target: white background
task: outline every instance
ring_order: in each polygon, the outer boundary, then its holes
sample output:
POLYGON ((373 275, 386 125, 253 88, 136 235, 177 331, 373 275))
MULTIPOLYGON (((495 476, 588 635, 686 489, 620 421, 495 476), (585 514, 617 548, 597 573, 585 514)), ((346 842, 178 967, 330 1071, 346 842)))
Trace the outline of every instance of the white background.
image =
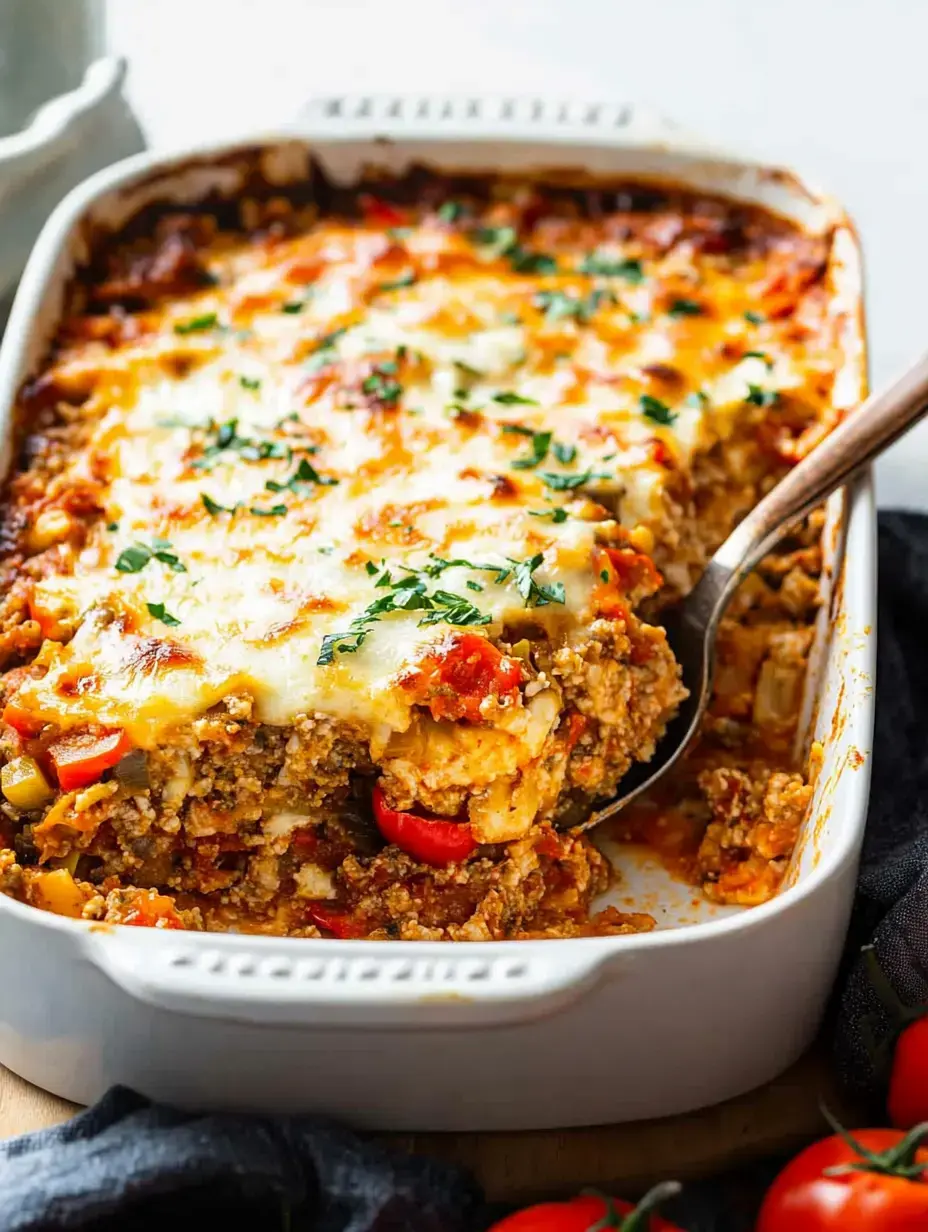
MULTIPOLYGON (((698 132, 739 150, 792 166, 842 199, 860 228, 866 256, 873 381, 885 381, 928 347, 928 0, 542 0, 164 0, 107 0, 108 43, 131 59, 129 94, 153 145, 173 145, 265 128, 294 115, 310 94, 356 91, 481 92, 648 102, 698 132)), ((923 425, 884 460, 877 471, 882 504, 928 506, 928 425, 923 425)))

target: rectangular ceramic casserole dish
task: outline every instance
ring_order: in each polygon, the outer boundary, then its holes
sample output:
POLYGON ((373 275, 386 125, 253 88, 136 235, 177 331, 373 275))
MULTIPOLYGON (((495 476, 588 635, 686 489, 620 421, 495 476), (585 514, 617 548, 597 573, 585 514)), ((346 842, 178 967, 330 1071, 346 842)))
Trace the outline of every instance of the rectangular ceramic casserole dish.
MULTIPOLYGON (((864 481, 831 502, 825 537, 830 562, 809 691, 807 737, 824 740, 825 756, 811 811, 782 894, 748 913, 690 904, 691 893, 647 862, 623 854, 623 895, 648 903, 663 929, 636 936, 458 945, 290 940, 114 928, 50 916, 0 896, 1 1060, 26 1077, 73 1099, 88 1101, 117 1080, 181 1103, 332 1112, 376 1127, 440 1129, 542 1127, 665 1115, 731 1096, 774 1075, 798 1055, 815 1029, 843 941, 865 815, 872 708, 874 563, 872 495, 864 481)), ((363 100, 320 105, 298 135, 250 143, 252 153, 223 150, 122 163, 74 192, 50 220, 27 271, 10 323, 0 366, 0 395, 7 415, 17 388, 43 358, 89 223, 117 226, 151 201, 197 202, 209 194, 234 197, 247 170, 283 187, 304 173, 308 145, 333 177, 350 183, 369 162, 400 172, 413 160, 442 170, 531 172, 554 168, 666 181, 768 207, 812 233, 834 229, 834 292, 848 311, 835 402, 851 407, 865 390, 858 253, 850 225, 838 208, 788 175, 723 158, 625 108, 549 108, 542 104, 463 104, 448 100, 363 100)))

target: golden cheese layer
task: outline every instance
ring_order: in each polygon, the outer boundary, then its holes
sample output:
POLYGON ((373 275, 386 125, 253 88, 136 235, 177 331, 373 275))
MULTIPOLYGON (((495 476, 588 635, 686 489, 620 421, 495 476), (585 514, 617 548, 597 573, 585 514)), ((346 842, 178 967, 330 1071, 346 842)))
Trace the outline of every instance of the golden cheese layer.
POLYGON ((620 205, 593 218, 565 196, 547 199, 525 185, 500 185, 489 193, 405 206, 365 197, 357 215, 290 215, 284 226, 224 231, 206 220, 162 226, 156 242, 119 252, 67 324, 44 380, 65 403, 79 404, 84 439, 31 504, 21 540, 47 560, 29 595, 30 612, 49 639, 37 657, 46 674, 20 683, 16 707, 59 728, 94 723, 126 729, 134 745, 147 747, 233 692, 252 695, 257 719, 278 726, 313 711, 370 725, 381 744, 410 725, 410 698, 397 682, 450 629, 472 628, 497 638, 540 629, 559 639, 589 624, 601 571, 596 543, 624 544, 655 555, 678 590, 690 579, 673 554, 696 510, 698 461, 752 424, 775 453, 826 406, 834 362, 818 317, 823 248, 768 218, 738 218, 723 204, 674 200, 643 218, 620 205), (88 490, 94 512, 77 550, 55 562, 54 544, 71 540, 76 513, 60 493, 88 490))

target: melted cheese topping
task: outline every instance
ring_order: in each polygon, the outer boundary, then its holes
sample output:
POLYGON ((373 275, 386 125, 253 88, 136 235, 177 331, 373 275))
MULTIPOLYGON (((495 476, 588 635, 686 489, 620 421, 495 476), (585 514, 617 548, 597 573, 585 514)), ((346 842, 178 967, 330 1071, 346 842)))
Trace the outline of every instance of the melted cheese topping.
MULTIPOLYGON (((831 363, 750 310, 770 288, 772 247, 729 262, 612 229, 555 217, 535 223, 529 247, 512 226, 522 207, 516 199, 483 213, 408 209, 400 220, 321 218, 289 238, 220 235, 198 252, 213 285, 160 299, 113 342, 64 341, 53 374, 62 387, 86 389, 87 443, 69 461, 48 492, 86 482, 103 511, 60 572, 46 570, 29 601, 43 628, 74 633, 65 644, 49 641, 39 656, 47 674, 20 687, 16 704, 61 727, 90 722, 126 728, 143 748, 234 692, 250 694, 260 721, 286 726, 300 714, 320 712, 396 732, 409 727, 410 703, 397 681, 451 627, 471 626, 492 636, 528 625, 558 637, 590 619, 596 541, 673 542, 693 461, 749 418, 766 419, 787 396, 806 396, 831 363)), ((32 535, 65 538, 70 525, 41 509, 32 535)))

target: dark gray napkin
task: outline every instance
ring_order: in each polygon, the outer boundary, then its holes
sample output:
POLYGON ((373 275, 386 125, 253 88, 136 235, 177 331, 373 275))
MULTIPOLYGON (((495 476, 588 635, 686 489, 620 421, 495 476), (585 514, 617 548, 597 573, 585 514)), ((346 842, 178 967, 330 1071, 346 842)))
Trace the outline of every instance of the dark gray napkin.
POLYGON ((152 1103, 125 1088, 114 1088, 91 1108, 61 1126, 0 1143, 0 1231, 35 1232, 47 1229, 124 1229, 181 1232, 221 1226, 288 1232, 466 1232, 485 1223, 479 1190, 464 1172, 441 1162, 391 1152, 319 1118, 261 1118, 226 1114, 196 1115, 152 1103))
MULTIPOLYGON (((482 1232, 492 1217, 470 1177, 447 1164, 392 1153, 317 1118, 252 1118, 228 1115, 195 1115, 152 1104, 129 1091, 117 1089, 68 1124, 0 1144, 0 1232, 61 1228, 130 1229, 179 1232, 232 1219, 231 1226, 318 1232, 482 1232)), ((880 517, 880 589, 878 643, 878 700, 871 805, 853 922, 832 1013, 837 1064, 844 1081, 879 1112, 884 1092, 869 1051, 865 1021, 878 1037, 890 1025, 859 956, 861 945, 873 941, 882 967, 905 1002, 928 1001, 928 517, 888 512, 880 517)), ((779 1165, 771 1160, 736 1175, 690 1186, 666 1213, 689 1232, 749 1232, 760 1197, 779 1165)))
POLYGON ((890 1021, 859 952, 862 946, 872 941, 878 962, 903 1001, 914 1005, 928 1001, 928 516, 888 512, 880 517, 880 581, 878 619, 878 703, 870 809, 854 915, 846 951, 848 969, 840 996, 835 1037, 835 1057, 843 1080, 858 1097, 869 1101, 876 1115, 882 1111, 884 1077, 875 1066, 870 1049, 890 1032, 890 1021))

